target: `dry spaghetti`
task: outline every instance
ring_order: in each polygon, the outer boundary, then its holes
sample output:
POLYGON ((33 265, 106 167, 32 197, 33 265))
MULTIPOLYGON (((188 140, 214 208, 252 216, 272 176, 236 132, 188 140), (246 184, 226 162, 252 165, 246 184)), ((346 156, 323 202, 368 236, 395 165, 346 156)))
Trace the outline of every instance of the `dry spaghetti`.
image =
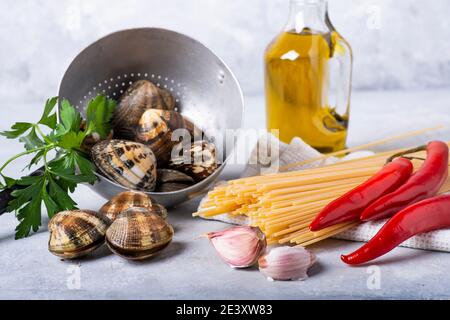
MULTIPOLYGON (((245 178, 230 181, 224 185, 218 186, 208 193, 207 200, 203 202, 199 211, 193 215, 207 218, 224 214, 247 217, 251 226, 257 226, 265 233, 269 244, 289 244, 307 246, 336 235, 358 224, 359 223, 346 223, 333 226, 317 232, 310 232, 309 225, 313 219, 327 203, 331 202, 368 179, 381 169, 389 156, 396 154, 402 150, 389 151, 365 158, 343 162, 319 168, 245 178)), ((441 189, 441 193, 450 192, 450 178, 441 189)), ((418 158, 424 158, 426 153, 420 152, 413 155, 418 158)), ((415 170, 421 165, 422 161, 414 160, 415 170)))

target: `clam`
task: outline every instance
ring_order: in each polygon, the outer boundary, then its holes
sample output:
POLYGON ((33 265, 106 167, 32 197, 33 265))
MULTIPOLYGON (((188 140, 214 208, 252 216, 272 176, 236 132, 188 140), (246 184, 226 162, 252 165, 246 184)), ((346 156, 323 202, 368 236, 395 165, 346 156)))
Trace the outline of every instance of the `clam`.
POLYGON ((167 223, 164 219, 150 210, 145 208, 130 208, 118 216, 106 232, 106 242, 109 248, 116 254, 124 258, 132 260, 142 260, 150 257, 158 253, 169 245, 173 237, 174 232, 172 226, 167 223))
POLYGON ((191 185, 186 184, 182 183, 163 183, 165 184, 158 185, 155 191, 160 193, 173 192, 183 190, 191 186, 191 185))
POLYGON ((204 139, 205 135, 205 134, 194 122, 184 115, 182 115, 184 120, 184 124, 185 128, 188 132, 191 138, 190 142, 198 141, 204 139))
POLYGON ((151 211, 159 216, 164 219, 167 219, 168 214, 167 210, 163 205, 156 203, 154 203, 151 209, 151 211))
POLYGON ((180 190, 185 189, 196 183, 193 178, 179 171, 170 169, 158 169, 157 172, 157 185, 155 191, 160 192, 171 192, 180 190))
POLYGON ((104 243, 106 231, 110 223, 109 219, 93 211, 85 210, 74 210, 70 211, 64 211, 57 214, 51 219, 48 226, 50 234, 48 248, 51 253, 59 257, 66 259, 72 259, 84 256, 88 254, 100 246, 104 243))
POLYGON ((164 183, 177 183, 194 184, 195 182, 193 178, 179 171, 171 169, 160 169, 158 170, 157 171, 157 183, 163 184, 164 183))
POLYGON ((114 196, 105 204, 100 208, 99 213, 102 214, 112 221, 113 221, 123 212, 130 208, 139 207, 146 208, 159 215, 166 220, 167 216, 167 210, 163 206, 159 204, 148 195, 142 192, 132 191, 125 191, 114 196))
POLYGON ((143 113, 136 128, 135 136, 134 140, 149 146, 155 154, 159 166, 164 166, 170 159, 173 147, 178 143, 180 137, 184 140, 189 138, 189 142, 195 134, 195 127, 190 121, 186 119, 179 113, 175 111, 160 110, 154 109, 149 109, 143 113), (179 131, 180 136, 181 137, 173 136, 174 131, 179 129, 184 131, 179 131))
MULTIPOLYGON (((203 180, 212 174, 218 167, 218 162, 216 152, 216 148, 214 144, 205 140, 197 141, 190 145, 185 145, 179 155, 171 158, 168 167, 180 171, 192 177, 197 182, 203 180)), ((182 144, 180 144, 174 148, 177 148, 182 144)))
POLYGON ((132 139, 133 132, 129 129, 135 127, 144 112, 149 109, 174 110, 175 106, 175 101, 171 94, 167 91, 158 87, 150 81, 144 80, 140 80, 133 83, 125 92, 121 97, 113 115, 112 122, 115 133, 121 138, 132 139))
POLYGON ((108 140, 96 144, 92 149, 91 155, 92 159, 100 173, 109 179, 114 181, 123 186, 130 189, 144 191, 153 191, 156 184, 156 160, 155 156, 150 148, 142 144, 123 140, 108 140))

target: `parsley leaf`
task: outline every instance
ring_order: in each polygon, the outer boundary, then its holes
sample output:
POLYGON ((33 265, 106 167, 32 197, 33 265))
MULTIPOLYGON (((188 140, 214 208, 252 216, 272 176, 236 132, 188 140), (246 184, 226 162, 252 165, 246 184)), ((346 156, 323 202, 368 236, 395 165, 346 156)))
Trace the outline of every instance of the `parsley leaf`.
POLYGON ((68 150, 80 147, 83 141, 86 136, 84 132, 79 132, 77 133, 73 131, 70 131, 60 137, 59 145, 60 147, 68 150))
POLYGON ((19 225, 15 228, 16 233, 15 238, 17 240, 29 236, 31 229, 36 233, 41 225, 41 196, 36 196, 27 204, 18 210, 17 218, 19 221, 19 225))
POLYGON ((17 122, 12 126, 10 131, 8 131, 0 132, 0 135, 4 136, 9 139, 15 139, 21 136, 22 135, 34 126, 33 124, 24 122, 17 122))
POLYGON ((0 190, 16 186, 16 190, 11 193, 13 199, 9 202, 7 212, 15 212, 19 223, 16 229, 16 239, 27 237, 32 231, 36 232, 41 225, 41 211, 44 206, 50 218, 58 212, 76 208, 77 204, 68 194, 74 192, 78 184, 83 183, 93 184, 97 180, 94 164, 89 160, 89 156, 82 151, 83 142, 88 135, 97 132, 101 138, 105 138, 110 134, 111 126, 110 121, 117 102, 99 95, 88 104, 86 124, 83 123, 81 114, 66 100, 62 101, 59 114, 59 124, 57 120, 57 113, 55 109, 58 102, 57 98, 48 99, 46 103, 40 120, 36 123, 19 122, 14 124, 9 131, 0 132, 4 136, 9 139, 17 139, 24 144, 26 150, 6 161, 4 165, 0 167, 0 190), (43 162, 45 167, 30 176, 25 176, 17 180, 5 176, 1 173, 7 165, 19 158, 28 155, 34 155, 27 167, 29 169, 43 162), (50 161, 47 159, 49 152, 56 152, 59 157, 50 161), (44 126, 51 130, 48 134, 44 134, 39 126, 44 126))
POLYGON ((40 139, 36 132, 36 130, 34 126, 29 133, 28 135, 24 136, 19 139, 20 142, 24 143, 25 149, 27 150, 31 150, 44 146, 45 143, 40 139))
POLYGON ((1 175, 5 182, 5 186, 9 188, 10 188, 16 184, 16 180, 12 178, 6 176, 2 174, 3 175, 1 175))
POLYGON ((45 184, 45 179, 41 179, 23 189, 15 190, 12 194, 15 198, 9 204, 8 211, 15 211, 17 212, 16 216, 19 221, 19 224, 16 229, 16 239, 19 239, 28 236, 32 229, 35 233, 41 225, 41 191, 45 184))
POLYGON ((53 97, 55 98, 48 99, 46 103, 44 108, 44 112, 41 118, 38 123, 46 126, 50 128, 51 129, 55 129, 57 124, 57 114, 55 111, 52 115, 51 113, 54 109, 57 103, 58 99, 57 97, 53 97))
POLYGON ((51 197, 52 197, 62 210, 68 210, 72 209, 76 207, 76 202, 72 200, 65 189, 64 184, 62 188, 59 183, 57 183, 55 179, 49 179, 49 193, 51 197))
MULTIPOLYGON (((96 170, 94 164, 84 156, 78 152, 74 152, 73 155, 75 164, 82 174, 87 176, 91 174, 92 175, 95 170, 96 170)), ((96 181, 95 177, 93 180, 87 181, 86 182, 92 183, 96 181)))
POLYGON ((45 153, 45 150, 39 150, 41 151, 37 151, 37 152, 34 156, 30 162, 26 167, 26 169, 30 170, 32 167, 40 163, 40 160, 41 162, 43 158, 45 153))
POLYGON ((59 207, 57 203, 51 198, 47 191, 47 188, 43 188, 42 191, 42 199, 44 202, 45 206, 47 210, 48 217, 51 218, 59 211, 59 207))
POLYGON ((60 117, 61 123, 62 126, 57 126, 64 131, 60 133, 65 134, 71 131, 76 132, 78 132, 80 129, 82 119, 80 113, 76 111, 76 109, 72 106, 70 104, 67 100, 63 100, 61 103, 60 117))
POLYGON ((104 96, 100 95, 94 99, 89 102, 87 109, 87 130, 88 134, 95 132, 99 134, 101 139, 105 139, 111 131, 111 125, 110 120, 116 107, 116 100, 108 99, 104 96))

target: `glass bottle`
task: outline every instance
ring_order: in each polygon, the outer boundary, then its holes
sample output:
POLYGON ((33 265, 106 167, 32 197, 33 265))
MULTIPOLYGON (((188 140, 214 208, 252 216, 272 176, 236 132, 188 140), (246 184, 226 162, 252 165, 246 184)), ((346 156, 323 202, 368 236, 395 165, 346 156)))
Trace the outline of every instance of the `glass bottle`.
POLYGON ((266 96, 267 126, 269 130, 279 130, 279 136, 282 141, 288 143, 297 136, 321 152, 328 153, 343 149, 346 144, 349 117, 351 88, 352 66, 352 54, 351 47, 341 35, 335 30, 328 16, 327 4, 326 0, 291 0, 289 21, 283 32, 276 37, 269 45, 265 53, 265 86, 266 96))

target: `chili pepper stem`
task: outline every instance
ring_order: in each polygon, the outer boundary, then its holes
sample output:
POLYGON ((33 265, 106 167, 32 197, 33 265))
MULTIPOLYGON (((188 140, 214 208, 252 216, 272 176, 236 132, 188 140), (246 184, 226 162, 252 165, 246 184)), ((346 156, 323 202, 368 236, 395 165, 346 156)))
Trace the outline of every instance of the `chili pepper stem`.
POLYGON ((441 141, 432 141, 424 148, 423 146, 399 153, 392 158, 421 151, 425 148, 427 156, 422 165, 405 184, 395 191, 378 199, 363 211, 360 217, 361 220, 366 221, 378 220, 391 217, 409 205, 431 197, 435 196, 448 178, 449 152, 448 144, 441 141))
MULTIPOLYGON (((406 156, 404 155, 413 154, 422 151, 426 151, 428 146, 424 145, 422 146, 421 146, 411 149, 395 154, 387 159, 387 164, 392 162, 393 161, 397 158, 402 157, 406 156)), ((404 157, 411 160, 412 159, 424 160, 426 159, 411 157, 404 157)))
POLYGON ((412 161, 413 160, 419 160, 423 161, 427 160, 425 158, 417 157, 404 157, 404 158, 412 161))

